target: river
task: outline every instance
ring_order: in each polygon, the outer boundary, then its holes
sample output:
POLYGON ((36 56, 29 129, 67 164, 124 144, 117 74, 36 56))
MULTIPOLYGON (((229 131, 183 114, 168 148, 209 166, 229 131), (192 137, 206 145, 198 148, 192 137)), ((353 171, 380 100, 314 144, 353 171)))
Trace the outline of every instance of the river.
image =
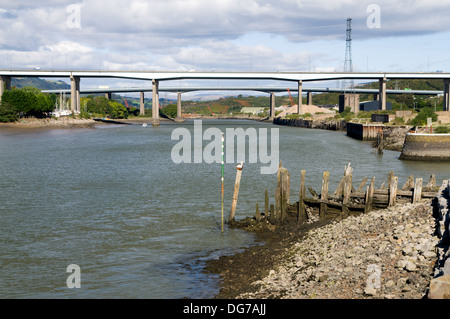
MULTIPOLYGON (((93 128, 74 129, 0 129, 0 298, 210 298, 218 292, 218 278, 201 272, 204 260, 235 252, 255 243, 254 235, 241 230, 225 229, 221 233, 221 163, 174 163, 170 153, 177 141, 170 138, 175 128, 184 127, 193 133, 194 121, 188 121, 182 124, 162 122, 160 127, 133 125, 100 125, 93 128), (67 279, 73 273, 66 268, 72 264, 79 265, 80 288, 68 288, 67 279)), ((350 138, 341 132, 278 126, 260 122, 240 120, 203 120, 203 128, 256 128, 279 129, 279 158, 291 174, 291 193, 293 202, 300 185, 300 169, 306 169, 306 184, 319 192, 323 170, 330 170, 330 190, 336 187, 348 162, 354 169, 353 180, 356 184, 366 176, 375 176, 377 187, 386 179, 389 170, 393 170, 403 184, 409 174, 424 178, 425 184, 432 173, 436 174, 438 184, 449 175, 449 164, 400 161, 398 152, 385 151, 382 156, 374 154, 369 143, 350 138)), ((255 203, 264 206, 264 191, 268 189, 272 202, 276 183, 276 174, 261 174, 260 169, 266 163, 244 163, 236 214, 237 220, 254 215, 255 203)), ((226 162, 224 167, 225 187, 224 211, 226 220, 230 211, 237 164, 226 162)))

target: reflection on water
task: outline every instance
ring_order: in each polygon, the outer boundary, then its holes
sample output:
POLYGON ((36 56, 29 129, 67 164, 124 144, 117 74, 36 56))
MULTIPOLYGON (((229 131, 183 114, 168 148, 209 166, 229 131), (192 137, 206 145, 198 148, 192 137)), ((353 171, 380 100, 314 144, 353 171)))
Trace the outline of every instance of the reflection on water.
MULTIPOLYGON (((170 156, 172 147, 177 143, 171 140, 171 132, 180 125, 193 130, 193 121, 182 124, 163 123, 158 128, 138 126, 100 126, 95 129, 62 129, 33 131, 11 130, 0 130, 0 241, 0 297, 7 298, 206 298, 217 292, 215 279, 200 272, 203 259, 231 252, 254 243, 254 236, 239 230, 226 229, 221 233, 221 199, 220 164, 174 164, 170 156), (68 289, 66 267, 71 264, 78 264, 81 269, 81 289, 68 289)), ((389 170, 393 170, 402 184, 410 173, 427 181, 431 173, 436 174, 438 182, 450 176, 448 163, 428 163, 400 161, 397 152, 384 151, 383 157, 373 154, 369 144, 349 138, 341 132, 285 127, 250 121, 211 121, 203 121, 203 130, 211 126, 223 130, 227 127, 257 127, 278 128, 280 133, 280 159, 291 175, 291 192, 293 202, 300 183, 300 171, 305 168, 307 185, 319 191, 323 170, 330 170, 330 189, 336 187, 343 174, 344 166, 350 162, 354 170, 354 181, 359 182, 365 176, 375 176, 378 187, 386 178, 389 170)), ((274 194, 277 175, 260 175, 261 164, 246 163, 243 171, 236 214, 236 220, 253 215, 256 202, 263 206, 265 189, 274 194)), ((225 214, 227 219, 230 209, 236 169, 234 163, 225 163, 225 214)))

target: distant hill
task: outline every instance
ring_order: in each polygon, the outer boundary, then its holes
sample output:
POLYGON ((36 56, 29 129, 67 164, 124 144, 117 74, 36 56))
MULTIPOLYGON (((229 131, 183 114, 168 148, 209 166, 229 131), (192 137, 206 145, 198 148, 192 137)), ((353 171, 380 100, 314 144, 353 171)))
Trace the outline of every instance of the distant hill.
POLYGON ((60 80, 56 81, 52 81, 46 80, 39 78, 25 78, 13 77, 11 82, 11 86, 14 87, 20 88, 27 87, 33 87, 37 88, 41 90, 49 90, 66 89, 70 89, 70 85, 60 80))

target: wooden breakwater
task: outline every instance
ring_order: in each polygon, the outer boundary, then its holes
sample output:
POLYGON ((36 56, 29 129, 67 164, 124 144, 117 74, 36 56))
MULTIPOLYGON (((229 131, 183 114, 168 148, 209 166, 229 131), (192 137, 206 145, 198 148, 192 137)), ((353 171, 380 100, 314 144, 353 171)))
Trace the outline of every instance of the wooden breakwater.
POLYGON ((274 204, 269 204, 269 198, 268 191, 265 192, 264 211, 260 212, 258 203, 256 207, 255 218, 257 222, 265 220, 272 224, 283 224, 288 220, 300 223, 308 222, 311 218, 325 219, 334 218, 341 219, 351 215, 355 215, 393 206, 402 203, 415 203, 427 199, 431 199, 435 197, 439 188, 436 184, 436 179, 434 174, 430 176, 428 183, 424 185, 423 178, 415 178, 411 174, 400 189, 398 177, 391 170, 387 175, 387 180, 379 188, 375 188, 375 176, 370 179, 366 177, 360 182, 354 185, 352 173, 353 169, 349 165, 345 167, 344 175, 334 192, 329 192, 330 173, 326 170, 323 174, 322 185, 320 193, 311 188, 306 186, 306 170, 301 170, 300 188, 298 195, 298 201, 290 204, 290 175, 287 169, 280 164, 277 175, 277 187, 275 191, 274 204))

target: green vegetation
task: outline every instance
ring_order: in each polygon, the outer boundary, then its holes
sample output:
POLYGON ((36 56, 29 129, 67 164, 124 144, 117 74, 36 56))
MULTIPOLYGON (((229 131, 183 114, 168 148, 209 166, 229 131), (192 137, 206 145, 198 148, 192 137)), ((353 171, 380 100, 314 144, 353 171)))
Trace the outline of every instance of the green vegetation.
POLYGON ((450 127, 448 126, 439 126, 434 129, 434 133, 441 134, 450 133, 450 127))
POLYGON ((54 108, 54 97, 46 94, 41 93, 38 89, 25 87, 21 89, 13 89, 9 91, 5 91, 2 96, 0 111, 0 122, 7 122, 14 121, 21 117, 30 117, 43 118, 48 117, 54 108))
POLYGON ((160 113, 161 113, 166 116, 171 118, 175 118, 177 115, 177 105, 175 104, 171 104, 166 106, 165 107, 161 108, 160 113))
POLYGON ((86 116, 85 113, 91 114, 95 117, 103 117, 108 116, 113 119, 124 119, 128 118, 129 112, 126 107, 122 104, 113 100, 109 100, 103 96, 98 96, 94 97, 93 95, 81 99, 81 104, 84 108, 82 106, 82 114, 79 116, 86 116))
POLYGON ((425 107, 421 109, 419 113, 415 118, 411 120, 409 124, 411 125, 420 126, 425 126, 427 123, 427 119, 432 117, 432 121, 435 122, 437 121, 438 117, 434 110, 428 107, 425 107))

